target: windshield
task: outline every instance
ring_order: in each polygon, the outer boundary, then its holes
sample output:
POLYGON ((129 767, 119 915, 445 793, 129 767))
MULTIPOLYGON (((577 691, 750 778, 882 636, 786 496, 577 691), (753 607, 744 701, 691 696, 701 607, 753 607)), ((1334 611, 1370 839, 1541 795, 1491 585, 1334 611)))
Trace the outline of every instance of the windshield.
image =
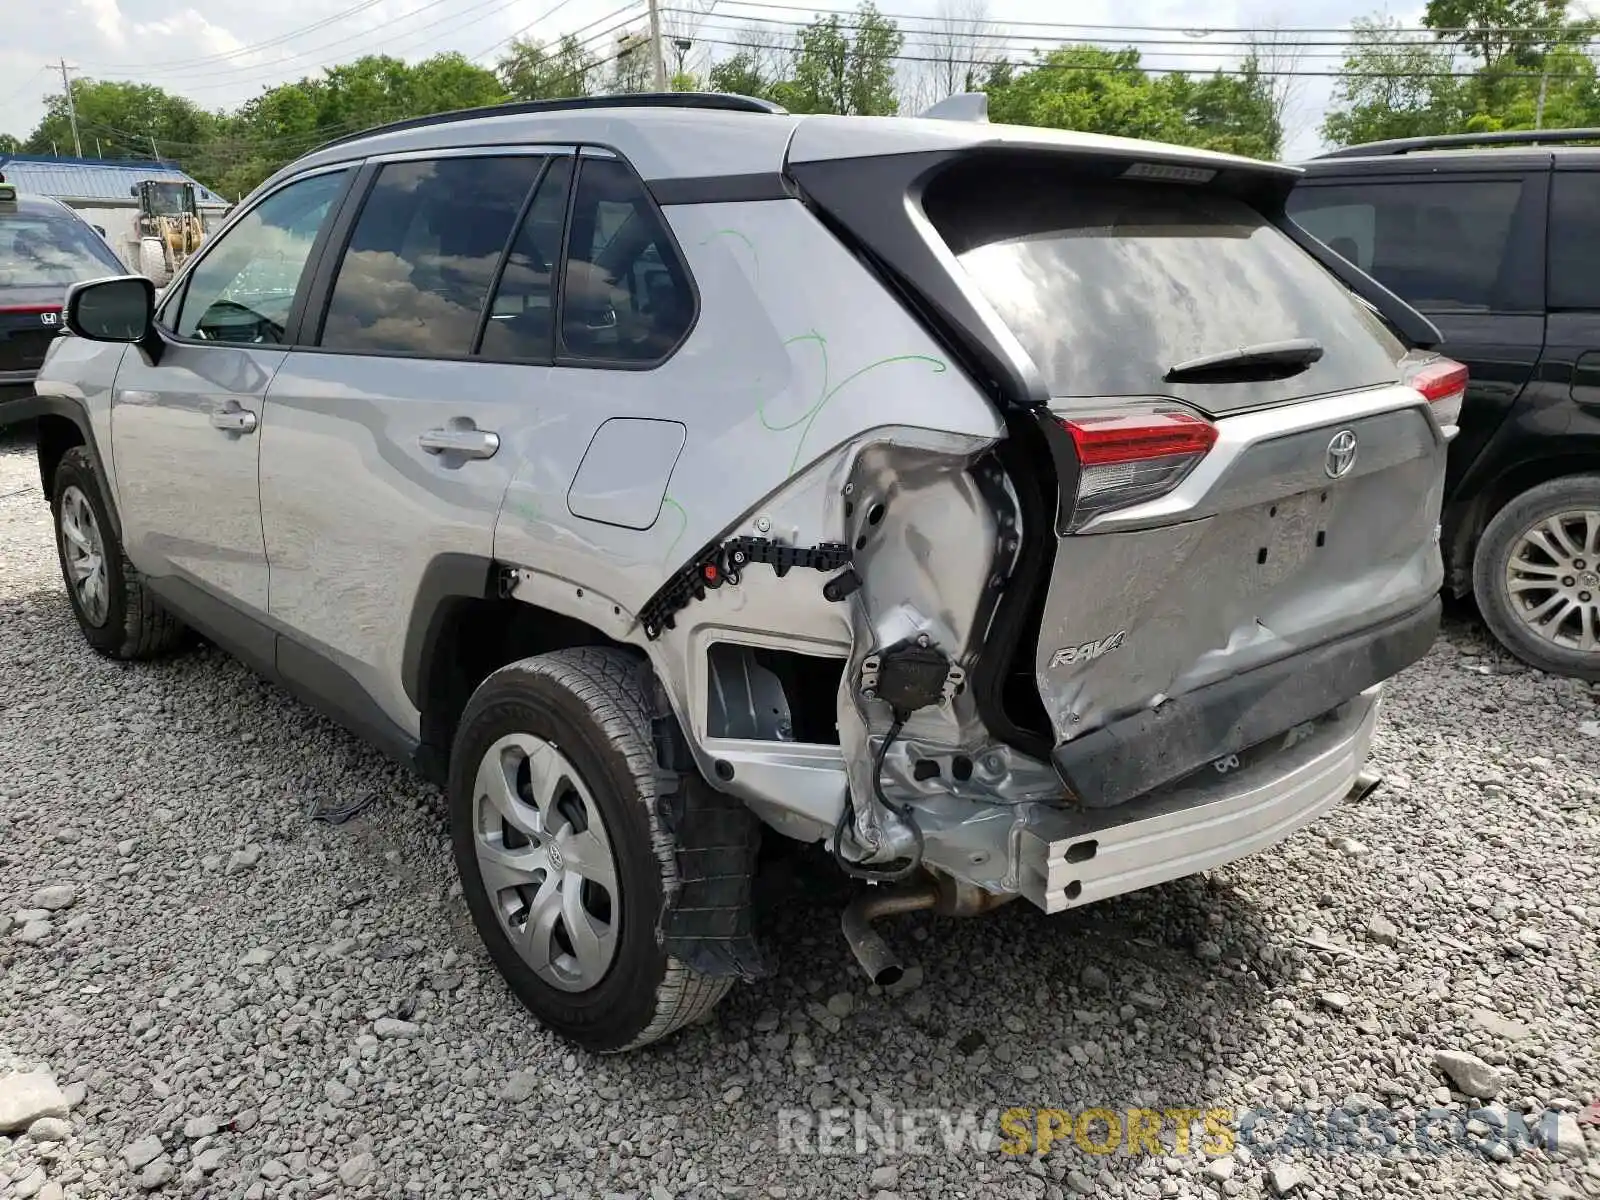
POLYGON ((152 213, 166 216, 179 215, 187 211, 187 199, 185 185, 178 183, 149 183, 149 202, 152 213))
POLYGON ((966 271, 1044 374, 1054 397, 1164 395, 1188 401, 1205 411, 1223 412, 1395 381, 1402 347, 1347 289, 1259 213, 1239 199, 1190 186, 1084 178, 1055 167, 1029 165, 936 181, 925 197, 926 211, 966 271), (1308 339, 1322 347, 1322 357, 1283 379, 1165 381, 1174 365, 1250 346, 1308 339))
POLYGON ((124 273, 122 267, 94 231, 69 213, 44 210, 0 211, 0 287, 18 287, 66 285, 83 280, 124 273))

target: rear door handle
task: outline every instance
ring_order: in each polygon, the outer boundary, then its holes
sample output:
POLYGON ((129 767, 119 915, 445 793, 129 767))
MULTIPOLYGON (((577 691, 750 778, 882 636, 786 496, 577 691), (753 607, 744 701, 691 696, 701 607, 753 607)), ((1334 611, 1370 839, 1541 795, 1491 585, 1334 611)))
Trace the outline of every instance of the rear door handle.
POLYGON ((257 427, 258 421, 254 412, 239 407, 236 402, 229 401, 222 409, 213 410, 210 416, 210 422, 214 428, 234 433, 246 434, 254 432, 257 427))
POLYGON ((427 431, 419 436, 418 444, 426 452, 437 455, 452 454, 466 458, 485 459, 493 457, 499 449, 500 441, 497 433, 467 426, 439 428, 427 431))

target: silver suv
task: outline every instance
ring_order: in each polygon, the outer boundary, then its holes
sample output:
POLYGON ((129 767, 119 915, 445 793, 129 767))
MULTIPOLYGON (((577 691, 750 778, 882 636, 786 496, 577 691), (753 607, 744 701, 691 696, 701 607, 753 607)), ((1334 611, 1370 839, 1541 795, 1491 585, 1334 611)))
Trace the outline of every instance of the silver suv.
POLYGON ((31 404, 70 603, 91 645, 120 660, 167 651, 188 625, 447 788, 457 866, 479 934, 516 994, 549 1028, 596 1050, 638 1047, 706 1014, 733 982, 766 971, 749 906, 761 837, 817 844, 864 887, 842 922, 857 957, 880 984, 900 970, 872 918, 917 909, 969 915, 1021 896, 1051 913, 1174 878, 1271 846, 1340 801, 1364 767, 1383 681, 1424 654, 1437 631, 1441 471, 1464 381, 1426 320, 1284 218, 1294 169, 1176 147, 959 120, 801 117, 737 96, 672 95, 519 105, 404 122, 321 147, 264 183, 154 303, 149 281, 125 276, 77 286, 31 404))

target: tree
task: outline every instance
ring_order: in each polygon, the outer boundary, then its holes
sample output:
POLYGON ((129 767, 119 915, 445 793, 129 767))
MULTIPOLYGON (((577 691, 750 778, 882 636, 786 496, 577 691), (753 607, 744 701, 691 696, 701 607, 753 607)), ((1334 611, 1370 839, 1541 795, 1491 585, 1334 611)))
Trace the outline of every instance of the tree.
POLYGON ((1422 23, 1434 31, 1437 38, 1457 44, 1491 69, 1504 60, 1534 66, 1551 41, 1550 34, 1562 30, 1567 24, 1567 0, 1428 0, 1422 23))
POLYGON ((1179 140, 1187 144, 1265 159, 1276 159, 1281 155, 1284 133, 1270 81, 1261 73, 1260 64, 1250 56, 1233 75, 1219 71, 1209 77, 1195 80, 1182 73, 1170 74, 1156 84, 1157 90, 1166 94, 1177 109, 1185 128, 1179 140))
POLYGON ((591 74, 597 64, 594 56, 572 35, 568 35, 552 48, 535 39, 514 38, 504 55, 496 62, 495 71, 505 92, 514 99, 533 100, 586 96, 592 93, 591 74))
POLYGON ((894 84, 894 61, 904 41, 896 23, 882 16, 869 1, 856 9, 853 22, 847 24, 836 14, 820 17, 799 32, 790 76, 773 86, 773 98, 792 112, 852 115, 893 115, 899 110, 894 84))
MULTIPOLYGON (((216 119, 190 101, 152 85, 79 78, 72 83, 79 133, 86 154, 94 154, 97 142, 107 157, 151 158, 156 156, 188 166, 204 158, 205 148, 216 132, 216 119)), ((24 142, 26 152, 35 154, 72 153, 74 145, 70 116, 64 92, 46 96, 44 117, 24 142)))
POLYGON ((1405 33, 1390 19, 1358 19, 1353 25, 1353 50, 1345 59, 1343 75, 1335 89, 1334 101, 1322 125, 1323 138, 1337 146, 1391 138, 1430 135, 1462 130, 1473 106, 1469 87, 1454 75, 1454 53, 1435 41, 1405 33))
POLYGON ((0 154, 14 154, 22 152, 22 144, 20 140, 11 134, 0 134, 0 154))
POLYGON ((793 47, 769 26, 750 25, 740 30, 734 39, 740 47, 737 53, 711 66, 707 74, 707 86, 715 91, 771 100, 774 87, 787 76, 793 61, 793 47))
POLYGON ((995 36, 999 28, 990 20, 987 0, 940 0, 931 25, 908 33, 908 56, 920 59, 907 74, 906 102, 911 111, 919 111, 954 94, 979 90, 991 67, 1000 61, 1002 42, 995 36))
POLYGON ((1033 64, 1016 72, 1002 66, 991 72, 988 87, 990 118, 996 121, 1175 142, 1185 141, 1184 117, 1171 88, 1159 88, 1140 66, 1140 55, 1136 49, 1109 50, 1083 46, 1067 46, 1037 56, 1033 64))

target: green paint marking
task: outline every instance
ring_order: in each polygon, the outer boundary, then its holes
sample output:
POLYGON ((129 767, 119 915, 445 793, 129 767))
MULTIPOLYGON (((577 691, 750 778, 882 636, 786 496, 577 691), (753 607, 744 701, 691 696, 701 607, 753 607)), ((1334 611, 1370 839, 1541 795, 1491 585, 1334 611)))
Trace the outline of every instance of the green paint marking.
POLYGON ((815 421, 825 406, 849 385, 878 369, 899 363, 919 362, 929 365, 935 374, 944 373, 949 368, 943 360, 928 355, 908 354, 890 356, 871 362, 848 375, 836 385, 829 386, 830 371, 826 337, 813 330, 787 339, 784 343, 785 348, 809 341, 817 346, 822 356, 822 383, 817 400, 798 416, 784 424, 775 424, 766 414, 764 401, 758 408, 758 416, 764 427, 773 432, 785 432, 800 426, 801 430, 788 471, 792 475, 797 467, 804 444, 815 421))
POLYGON ((662 502, 663 509, 670 507, 678 513, 681 519, 680 527, 677 534, 668 546, 662 557, 663 564, 670 561, 674 549, 687 531, 689 520, 686 512, 681 505, 670 496, 664 496, 662 502))
POLYGON ((713 240, 723 237, 733 238, 743 243, 750 252, 755 280, 759 284, 760 270, 759 254, 751 239, 741 231, 733 228, 715 230, 699 243, 702 247, 709 245, 713 240))

